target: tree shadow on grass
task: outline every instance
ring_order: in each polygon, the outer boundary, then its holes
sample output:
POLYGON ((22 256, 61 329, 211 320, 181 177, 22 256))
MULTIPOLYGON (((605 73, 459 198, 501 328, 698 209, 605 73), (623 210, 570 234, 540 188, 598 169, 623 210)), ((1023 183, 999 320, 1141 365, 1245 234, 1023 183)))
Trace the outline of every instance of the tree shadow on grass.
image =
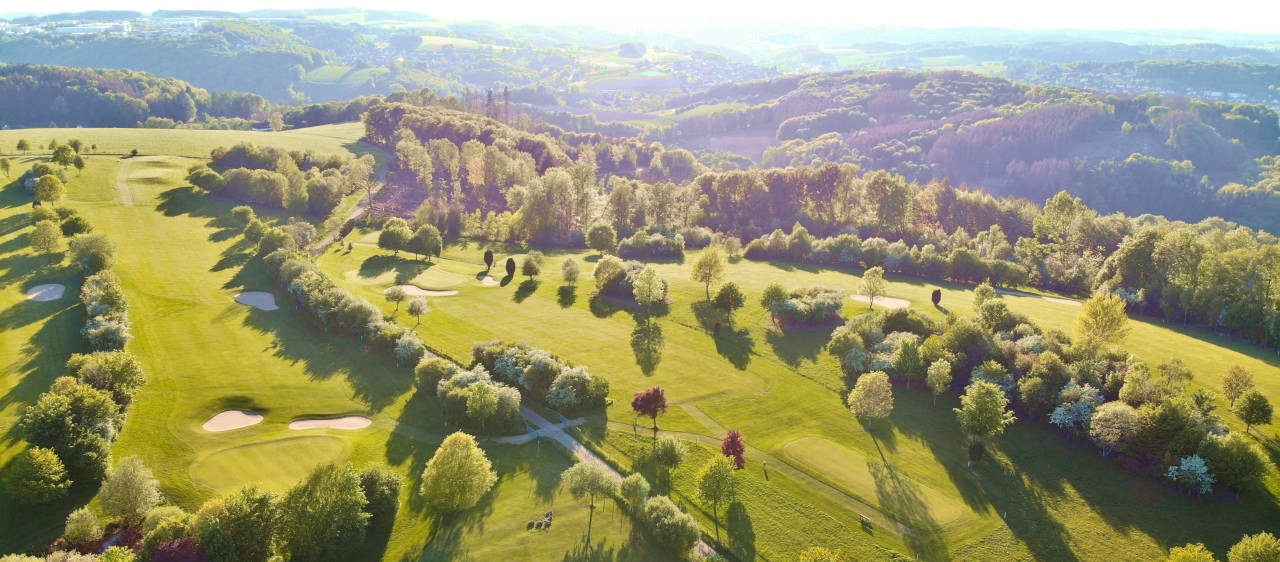
POLYGON ((833 324, 830 328, 823 326, 801 329, 788 329, 780 331, 775 329, 769 329, 766 333, 766 340, 769 344, 778 358, 791 367, 798 367, 805 361, 816 362, 828 340, 832 329, 837 325, 833 324))
POLYGON ((725 519, 725 526, 727 534, 728 544, 740 560, 749 561, 756 559, 757 551, 755 544, 756 538, 753 526, 752 520, 744 505, 738 500, 729 505, 725 519))
MULTIPOLYGON (((42 393, 48 390, 54 379, 64 374, 63 366, 70 355, 80 349, 81 344, 79 330, 85 320, 84 313, 73 298, 74 294, 70 286, 62 300, 37 304, 58 306, 54 312, 43 314, 39 318, 45 318, 44 323, 12 357, 15 361, 4 366, 4 370, 15 374, 17 383, 0 398, 0 411, 14 404, 33 404, 42 393)), ((15 422, 5 431, 4 442, 13 442, 22 438, 15 422)))
POLYGON ((576 287, 566 285, 558 287, 557 293, 557 302, 561 308, 567 308, 572 307, 575 303, 577 298, 576 291, 576 287))
POLYGON ((512 298, 515 302, 520 303, 530 297, 539 287, 541 282, 536 279, 526 279, 519 284, 512 298))
POLYGON ((398 256, 383 254, 376 254, 365 259, 361 264, 359 270, 359 276, 367 278, 373 278, 390 271, 395 271, 394 283, 399 284, 405 284, 434 265, 426 262, 408 259, 398 256))
POLYGON ((655 322, 642 322, 636 326, 631 335, 631 345, 637 364, 645 375, 651 375, 661 361, 664 342, 664 336, 661 326, 655 322))
POLYGON ((709 301, 702 300, 692 303, 691 308, 700 327, 711 334, 715 343, 717 352, 728 360, 736 369, 745 370, 751 361, 755 343, 748 330, 744 329, 735 329, 732 325, 732 318, 721 309, 717 308, 709 301))
POLYGON ((514 278, 514 274, 508 274, 501 278, 498 286, 504 287, 508 286, 512 282, 514 278))
POLYGON ((942 535, 942 530, 929 512, 928 507, 918 485, 904 475, 899 474, 892 464, 872 459, 867 461, 868 469, 875 482, 877 501, 882 509, 893 516, 896 521, 906 527, 902 535, 905 542, 915 553, 924 554, 928 560, 949 560, 950 556, 942 535))

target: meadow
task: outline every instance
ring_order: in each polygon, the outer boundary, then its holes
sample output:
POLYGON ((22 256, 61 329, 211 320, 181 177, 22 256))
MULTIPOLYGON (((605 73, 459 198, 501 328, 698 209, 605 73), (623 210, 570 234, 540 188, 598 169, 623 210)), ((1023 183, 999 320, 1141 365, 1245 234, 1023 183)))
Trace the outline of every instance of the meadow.
MULTIPOLYGON (((725 278, 741 285, 749 303, 731 319, 707 305, 703 286, 688 279, 696 252, 654 266, 671 284, 672 301, 652 314, 595 295, 588 274, 596 252, 552 250, 537 280, 518 276, 485 286, 482 252, 491 247, 500 261, 526 253, 525 248, 453 240, 432 264, 377 249, 375 231, 355 231, 351 249, 336 244, 317 261, 339 284, 393 312, 381 293, 394 283, 460 291, 456 296, 434 298, 416 331, 437 352, 466 363, 474 343, 503 338, 545 348, 610 380, 613 404, 574 433, 621 470, 640 470, 699 519, 706 536, 739 559, 786 560, 811 544, 840 550, 851 559, 1152 559, 1185 542, 1204 542, 1220 555, 1244 533, 1277 529, 1280 479, 1273 471, 1263 489, 1232 498, 1194 499, 1098 456, 1089 444, 1069 441, 1044 425, 1020 421, 993 445, 990 456, 970 470, 954 415, 955 397, 932 400, 923 390, 896 388, 894 415, 869 430, 856 423, 842 402, 848 385, 835 359, 823 351, 830 329, 779 332, 757 303, 765 285, 826 286, 856 293, 860 271, 734 259, 725 278), (728 429, 741 430, 749 446, 737 500, 714 515, 697 497, 696 475, 728 429), (690 443, 689 459, 666 480, 644 460, 654 433, 627 406, 634 392, 660 384, 673 404, 657 425, 690 443), (572 291, 560 282, 560 263, 570 257, 584 264, 583 281, 572 291), (871 527, 858 526, 859 513, 871 517, 871 527)), ((140 455, 155 472, 169 501, 188 508, 247 483, 282 491, 320 462, 386 463, 407 477, 396 524, 371 541, 368 559, 492 559, 649 560, 661 558, 612 501, 596 511, 589 543, 585 538, 588 509, 557 486, 558 473, 573 461, 550 441, 516 446, 481 441, 502 479, 478 508, 455 517, 434 518, 414 493, 420 473, 446 431, 435 399, 413 391, 410 374, 345 339, 329 339, 287 305, 268 313, 232 301, 243 290, 279 291, 227 218, 233 202, 197 196, 182 181, 186 168, 216 146, 246 140, 265 145, 358 153, 359 125, 348 124, 280 133, 215 131, 35 130, 0 132, 0 146, 78 137, 108 153, 138 149, 147 159, 90 156, 81 175, 71 174, 66 202, 120 247, 118 272, 131 302, 135 338, 129 346, 149 373, 113 455, 140 455), (293 419, 348 414, 367 415, 374 423, 363 430, 288 430, 293 419), (264 422, 244 429, 211 434, 199 426, 213 414, 233 407, 262 413, 264 422), (557 514, 553 532, 526 533, 524 522, 550 508, 557 514)), ((61 257, 34 256, 27 248, 29 196, 14 182, 0 190, 0 428, 0 468, 26 445, 12 428, 21 409, 47 388, 72 352, 84 350, 77 331, 84 319, 73 290, 58 302, 27 302, 26 288, 51 281, 77 287, 78 277, 61 257)), ((1237 363, 1255 372, 1259 388, 1274 401, 1280 400, 1280 378, 1274 353, 1203 332, 1135 317, 1126 346, 1151 363, 1179 357, 1197 374, 1193 384, 1216 389, 1227 366, 1237 363)), ((93 495, 84 492, 27 514, 0 497, 0 552, 29 550, 58 536, 65 515, 93 495)), ((888 292, 930 317, 972 313, 971 287, 890 276, 888 292), (935 287, 943 291, 939 308, 928 299, 935 287)), ((1068 330, 1080 307, 1028 297, 1007 297, 1010 307, 1048 328, 1068 330)), ((1253 430, 1280 459, 1272 426, 1253 430)), ((843 315, 863 314, 868 306, 849 300, 843 315)), ((18 155, 13 178, 36 159, 18 155)), ((394 316, 403 326, 414 323, 403 311, 394 316)))

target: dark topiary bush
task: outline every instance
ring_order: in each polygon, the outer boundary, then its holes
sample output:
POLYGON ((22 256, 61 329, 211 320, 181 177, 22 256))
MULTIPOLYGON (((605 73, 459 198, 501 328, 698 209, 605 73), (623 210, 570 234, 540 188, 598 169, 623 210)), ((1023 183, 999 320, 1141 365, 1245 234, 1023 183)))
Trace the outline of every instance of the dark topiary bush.
POLYGON ((516 263, 514 259, 510 257, 506 260, 505 269, 508 276, 514 276, 516 269, 516 263))
POLYGON ((931 297, 932 303, 936 306, 940 305, 939 304, 942 296, 941 289, 936 289, 932 291, 931 297))

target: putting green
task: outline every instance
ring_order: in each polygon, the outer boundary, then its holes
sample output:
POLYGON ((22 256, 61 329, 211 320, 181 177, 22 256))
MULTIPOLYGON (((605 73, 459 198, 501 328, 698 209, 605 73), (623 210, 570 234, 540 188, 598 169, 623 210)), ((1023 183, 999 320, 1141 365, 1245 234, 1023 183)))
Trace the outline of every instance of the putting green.
POLYGON ((940 525, 946 525, 964 517, 970 511, 954 497, 908 478, 902 470, 894 470, 890 465, 857 452, 824 437, 805 437, 785 443, 782 448, 782 454, 796 466, 802 466, 809 472, 868 501, 876 502, 888 514, 903 518, 905 514, 896 513, 895 504, 902 503, 898 498, 910 496, 913 504, 926 506, 933 520, 940 525))
POLYGON ((189 472, 194 480, 223 493, 253 484, 269 490, 282 491, 294 485, 308 474, 314 467, 327 462, 340 460, 346 456, 348 447, 346 441, 340 437, 324 435, 292 437, 252 443, 215 451, 199 459, 191 465, 189 472))

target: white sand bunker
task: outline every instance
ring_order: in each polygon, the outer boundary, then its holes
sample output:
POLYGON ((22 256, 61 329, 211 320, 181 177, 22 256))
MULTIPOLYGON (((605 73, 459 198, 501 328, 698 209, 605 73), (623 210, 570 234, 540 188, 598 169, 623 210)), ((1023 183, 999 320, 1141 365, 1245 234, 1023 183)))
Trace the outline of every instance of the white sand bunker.
POLYGON ((274 297, 271 293, 259 291, 248 291, 237 294, 234 301, 265 311, 272 311, 279 310, 274 297))
MULTIPOLYGON (((911 302, 905 299, 882 296, 877 296, 874 301, 873 307, 877 306, 894 309, 910 307, 911 302)), ((871 303, 871 299, 865 295, 854 294, 849 297, 854 300, 865 303, 871 303)))
POLYGON ((395 287, 402 289, 408 296, 426 296, 431 297, 454 296, 458 294, 458 290, 431 290, 423 289, 413 285, 396 285, 395 287))
POLYGON ((288 428, 292 430, 321 429, 336 429, 351 430, 362 429, 371 425, 372 420, 366 417, 360 416, 346 416, 344 417, 321 419, 311 419, 297 420, 289 424, 288 428))
POLYGON ((202 426, 205 431, 216 432, 232 430, 251 426, 263 422, 264 416, 241 410, 228 410, 217 414, 204 423, 202 426))
POLYGON ((65 290, 65 286, 61 284, 42 284, 30 288, 27 292, 27 299, 35 301, 50 301, 59 299, 63 297, 65 290))
POLYGON ((499 285, 499 281, 493 278, 492 276, 486 275, 481 279, 481 283, 485 286, 495 286, 499 285))

